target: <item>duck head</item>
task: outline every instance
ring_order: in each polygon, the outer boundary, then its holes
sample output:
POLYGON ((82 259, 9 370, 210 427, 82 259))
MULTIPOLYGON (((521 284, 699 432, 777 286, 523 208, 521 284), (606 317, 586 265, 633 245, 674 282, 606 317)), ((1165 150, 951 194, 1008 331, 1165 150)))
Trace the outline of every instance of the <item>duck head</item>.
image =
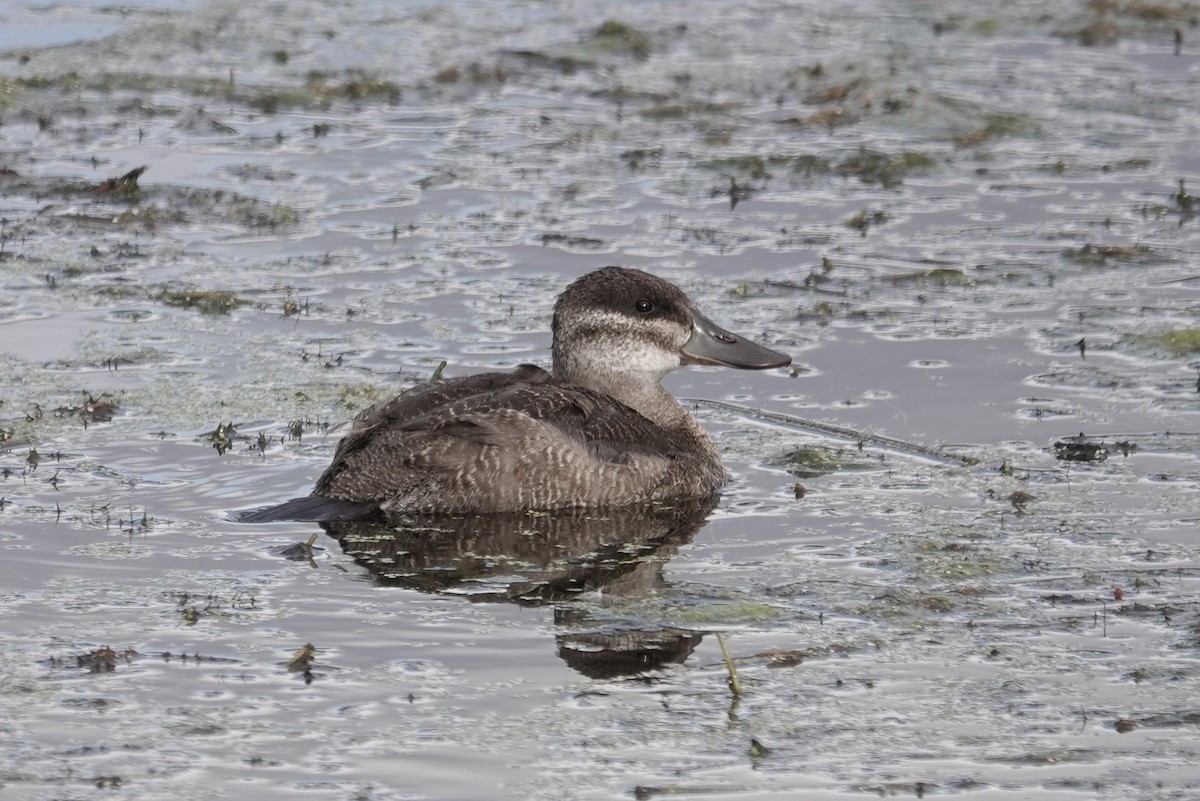
POLYGON ((665 374, 685 364, 719 365, 743 369, 765 369, 786 366, 792 361, 788 355, 760 346, 719 326, 698 312, 683 292, 670 282, 639 270, 619 267, 606 267, 581 277, 566 288, 556 303, 552 325, 554 372, 558 380, 613 392, 613 383, 656 385, 665 374))

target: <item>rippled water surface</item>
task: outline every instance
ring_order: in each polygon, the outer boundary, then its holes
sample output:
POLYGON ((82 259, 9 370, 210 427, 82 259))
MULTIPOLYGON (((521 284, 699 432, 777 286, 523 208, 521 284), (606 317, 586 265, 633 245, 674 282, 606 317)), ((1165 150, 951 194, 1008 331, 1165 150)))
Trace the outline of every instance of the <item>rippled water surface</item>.
POLYGON ((0 773, 0 798, 513 799, 900 797, 1183 799, 1200 795, 1200 205, 1200 5, 1174 2, 748 3, 407 2, 157 2, 12 4, 0 9, 0 773), (238 525, 229 512, 306 494, 358 410, 432 374, 444 359, 448 376, 547 360, 549 310, 569 279, 616 262, 674 279, 717 321, 794 355, 796 369, 762 374, 688 368, 668 380, 694 407, 722 451, 733 480, 716 509, 384 530, 238 525), (717 632, 735 662, 743 697, 733 699, 717 632))

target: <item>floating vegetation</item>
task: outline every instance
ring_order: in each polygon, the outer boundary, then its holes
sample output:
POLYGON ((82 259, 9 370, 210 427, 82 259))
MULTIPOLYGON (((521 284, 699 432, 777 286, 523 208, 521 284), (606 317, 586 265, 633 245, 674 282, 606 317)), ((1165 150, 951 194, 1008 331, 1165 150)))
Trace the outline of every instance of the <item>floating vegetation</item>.
POLYGON ((260 103, 270 99, 277 109, 279 105, 301 105, 326 107, 339 100, 361 101, 371 99, 384 101, 392 105, 398 104, 403 99, 403 88, 395 82, 360 69, 347 69, 343 73, 332 75, 325 72, 313 71, 308 74, 298 103, 296 93, 270 94, 260 95, 260 103))
MULTIPOLYGON (((338 394, 338 404, 348 410, 354 411, 365 408, 385 399, 393 397, 395 392, 393 387, 383 387, 373 384, 352 384, 342 388, 338 394)), ((317 424, 321 431, 331 430, 329 424, 326 422, 317 424)))
POLYGON ((895 275, 887 276, 888 280, 896 284, 914 283, 925 284, 931 283, 943 286, 969 286, 975 282, 967 276, 963 270, 956 268, 937 267, 924 270, 919 270, 895 275))
POLYGON ((831 173, 834 169, 832 164, 827 160, 814 155, 802 155, 797 157, 793 160, 791 165, 793 173, 801 175, 807 178, 816 175, 825 175, 831 173))
POLYGON ((315 647, 310 643, 306 644, 294 654, 288 662, 286 666, 289 672, 296 672, 307 671, 314 665, 317 651, 315 647))
POLYGON ((903 178, 910 174, 928 172, 938 164, 933 158, 921 153, 906 151, 893 155, 862 147, 857 153, 841 161, 835 168, 836 174, 845 177, 854 177, 867 184, 878 184, 886 188, 893 188, 902 184, 903 178))
POLYGON ((1104 461, 1110 453, 1117 452, 1124 456, 1128 456, 1139 449, 1138 445, 1127 440, 1109 442, 1081 434, 1054 442, 1053 446, 1056 458, 1063 461, 1089 462, 1104 461))
POLYGON ((689 626, 699 627, 720 624, 742 623, 757 624, 781 617, 785 613, 772 604, 758 602, 746 599, 740 599, 722 603, 696 603, 673 611, 672 618, 689 626))
POLYGON ((841 105, 819 111, 807 116, 790 118, 781 122, 801 127, 818 127, 827 128, 831 130, 837 127, 854 124, 862 120, 862 114, 858 112, 852 112, 841 105))
POLYGON ((1062 254, 1069 260, 1084 267, 1099 267, 1158 264, 1168 260, 1161 256, 1151 247, 1144 245, 1121 246, 1109 245, 1097 245, 1089 243, 1077 249, 1068 249, 1062 254))
POLYGON ((250 229, 275 229, 294 225, 299 222, 300 216, 297 210, 283 203, 274 203, 268 204, 256 199, 237 195, 230 204, 228 214, 231 221, 250 229))
POLYGON ((1164 350, 1175 356, 1188 356, 1200 354, 1200 328, 1185 328, 1170 330, 1159 334, 1149 335, 1140 335, 1133 337, 1133 341, 1140 346, 1155 349, 1164 350))
MULTIPOLYGON (((813 154, 764 156, 757 154, 726 157, 701 161, 698 166, 735 178, 756 181, 767 181, 780 171, 793 175, 805 176, 834 174, 847 178, 855 178, 865 184, 877 184, 887 188, 899 187, 908 175, 928 172, 937 166, 938 162, 926 154, 909 151, 891 154, 861 146, 856 152, 836 162, 813 154)), ((645 151, 630 151, 627 160, 640 158, 645 151)))
POLYGON ((543 246, 556 245, 573 250, 600 250, 605 244, 603 240, 588 237, 576 236, 571 236, 563 234, 544 234, 540 237, 540 241, 543 246))
POLYGON ((1062 33, 1065 37, 1075 39, 1082 45, 1091 47, 1115 44, 1119 38, 1120 31, 1117 25, 1108 19, 1101 19, 1086 25, 1076 30, 1062 33))
POLYGON ((114 672, 122 664, 128 664, 139 654, 130 647, 119 652, 107 645, 67 660, 55 658, 51 658, 50 663, 52 667, 73 667, 94 674, 114 672))
POLYGON ((223 290, 208 290, 163 288, 152 298, 168 306, 197 311, 202 314, 211 316, 228 314, 240 306, 246 305, 251 302, 238 297, 235 292, 223 290))
POLYGON ((139 177, 148 170, 148 166, 140 166, 118 177, 109 179, 93 187, 92 192, 96 194, 108 194, 118 198, 131 200, 137 198, 140 193, 138 182, 139 177))
POLYGON ((786 453, 770 461, 772 465, 783 468, 789 473, 800 478, 811 478, 839 472, 877 469, 880 465, 879 461, 866 458, 861 455, 844 449, 810 445, 805 445, 786 453))
POLYGON ((1190 221, 1200 212, 1200 203, 1197 203, 1196 198, 1188 192, 1184 178, 1179 178, 1178 183, 1178 190, 1169 196, 1170 204, 1154 203, 1144 205, 1140 210, 1143 217, 1158 219, 1171 216, 1178 216, 1180 225, 1190 221))
MULTIPOLYGON (((248 83, 231 71, 227 78, 109 71, 70 72, 59 75, 30 75, 8 80, 0 86, 0 105, 3 105, 4 89, 27 92, 51 90, 79 92, 94 91, 104 93, 123 91, 149 93, 165 90, 179 91, 198 97, 216 98, 234 103, 242 103, 265 113, 274 113, 286 108, 326 108, 338 101, 382 100, 394 105, 403 98, 403 87, 394 81, 359 68, 350 68, 340 71, 313 70, 304 75, 301 83, 279 84, 279 73, 273 74, 271 83, 248 83)), ((53 119, 47 117, 46 126, 53 126, 53 119)))
POLYGON ((1108 448, 1101 442, 1089 441, 1081 435, 1068 441, 1056 441, 1053 446, 1056 458, 1065 461, 1092 462, 1106 460, 1108 453, 1108 448))
POLYGON ((317 649, 311 643, 307 643, 292 656, 286 664, 287 672, 302 674, 305 684, 311 684, 315 678, 312 671, 316 664, 317 649))
POLYGON ((1035 134, 1041 129, 1032 117, 1018 113, 995 112, 986 115, 982 126, 967 133, 955 136, 951 139, 957 147, 974 147, 987 144, 997 139, 1013 136, 1026 136, 1035 134))
MULTIPOLYGON (((501 55, 519 62, 517 66, 538 69, 546 69, 566 75, 572 75, 581 70, 593 68, 597 65, 594 60, 572 54, 556 54, 530 50, 504 50, 501 55)), ((466 69, 466 78, 474 84, 501 83, 508 79, 508 71, 503 67, 498 65, 490 69, 485 68, 473 62, 466 69)), ((456 81, 460 76, 456 67, 450 74, 456 81)), ((447 77, 442 77, 444 83, 447 77)))
POLYGON ((78 417, 83 423, 85 427, 93 423, 109 423, 119 410, 119 401, 111 393, 102 393, 98 396, 93 396, 89 391, 82 391, 83 401, 77 405, 67 404, 54 409, 54 414, 58 417, 78 417))
POLYGON ((887 213, 881 210, 876 210, 864 209, 845 221, 846 226, 859 231, 865 236, 869 229, 872 227, 884 224, 890 219, 887 213))
POLYGON ((650 37, 629 24, 615 20, 609 20, 602 23, 593 34, 592 40, 594 44, 607 51, 614 52, 627 53, 637 60, 644 61, 649 57, 652 45, 650 37))
POLYGON ((447 169, 442 169, 432 174, 414 181, 421 190, 428 190, 440 188, 452 185, 459 180, 459 176, 451 170, 447 169))
POLYGON ((1163 3, 1134 0, 1123 2, 1116 0, 1093 0, 1088 6, 1090 13, 1075 22, 1056 31, 1056 35, 1089 47, 1109 46, 1119 41, 1123 37, 1174 34, 1177 56, 1182 38, 1182 26, 1195 26, 1195 4, 1187 3, 1163 3))
POLYGON ((639 110, 639 115, 650 120, 662 120, 681 119, 695 115, 712 114, 723 114, 731 111, 733 107, 729 104, 697 101, 685 101, 687 102, 665 103, 656 104, 639 110))
POLYGON ((845 101, 853 91, 861 87, 863 83, 862 78, 856 78, 844 83, 837 83, 812 90, 804 96, 803 103, 816 105, 845 101))
POLYGON ((1020 490, 1016 490, 1001 498, 1008 501, 1018 514, 1028 514, 1028 505, 1037 499, 1036 495, 1020 490))
MULTIPOLYGON (((229 619, 238 612, 257 608, 257 602, 253 593, 240 590, 225 598, 213 593, 201 595, 184 591, 173 591, 162 593, 165 598, 175 603, 180 616, 186 624, 193 625, 204 618, 229 619)), ((198 662, 202 659, 197 653, 193 658, 198 662)), ((171 654, 163 654, 163 658, 170 659, 171 654)), ((205 659, 215 659, 210 656, 205 659)))
MULTIPOLYGON (((946 594, 920 590, 897 589, 880 593, 863 603, 855 610, 857 614, 877 619, 914 618, 927 618, 927 613, 942 614, 954 611, 958 605, 955 600, 946 594)), ((971 560, 964 559, 960 553, 954 553, 953 563, 956 568, 966 568, 977 574, 987 574, 986 570, 972 563, 977 555, 973 554, 971 560)), ((940 577, 947 574, 946 566, 941 564, 925 566, 927 572, 940 577)), ((956 571, 948 571, 949 575, 954 576, 956 571)))
POLYGON ((731 211, 735 209, 740 202, 749 198, 759 191, 757 187, 741 184, 731 176, 728 180, 728 186, 721 188, 715 188, 710 191, 710 197, 728 197, 731 211))
POLYGON ((661 166, 661 162, 663 155, 663 148, 661 147, 646 149, 633 149, 622 152, 620 156, 630 169, 636 171, 640 169, 644 166, 661 166))
POLYGON ((236 429, 233 423, 219 423, 215 429, 207 434, 203 435, 203 439, 211 443, 213 448, 217 451, 218 455, 223 455, 233 447, 234 439, 237 435, 236 429))
POLYGON ((271 547, 267 550, 271 555, 281 557, 290 561, 302 561, 312 564, 316 552, 324 550, 320 547, 315 545, 318 535, 314 533, 305 542, 295 542, 284 545, 271 547))
POLYGON ((35 195, 39 197, 90 198, 100 201, 105 200, 124 202, 131 202, 141 199, 143 190, 139 183, 140 177, 148 170, 148 166, 140 166, 125 173, 99 182, 73 180, 51 177, 34 177, 28 178, 10 169, 5 175, 7 192, 35 195))
POLYGON ((758 155, 746 155, 742 156, 713 159, 700 162, 697 166, 731 176, 736 176, 752 180, 765 180, 771 177, 768 166, 787 166, 793 159, 784 157, 765 157, 758 155))
POLYGON ((1180 211, 1188 213, 1194 213, 1196 205, 1196 199, 1187 192, 1185 181, 1180 178, 1177 192, 1170 197, 1176 204, 1180 211))
POLYGON ((25 88, 19 78, 4 77, 0 77, 0 109, 6 109, 15 105, 20 97, 24 94, 25 88))
MULTIPOLYGON (((107 230, 131 226, 141 231, 154 231, 163 226, 209 221, 234 224, 252 230, 287 228, 301 221, 297 209, 283 203, 262 201, 256 198, 222 189, 207 189, 154 184, 144 185, 139 180, 148 168, 139 167, 120 176, 97 183, 51 177, 26 178, 15 175, 5 186, 6 192, 38 198, 56 198, 70 200, 72 204, 51 204, 42 209, 43 219, 52 219, 56 225, 73 224, 83 230, 107 230)), ((117 245, 107 256, 124 260, 147 257, 140 246, 125 242, 117 245)), ((49 233, 47 228, 30 226, 28 230, 5 231, 0 243, 0 249, 19 233, 24 233, 23 241, 40 233, 49 233)), ((66 265, 64 275, 90 272, 94 268, 66 265)), ((93 244, 90 254, 94 260, 107 255, 93 244)))
POLYGON ((94 674, 115 672, 120 666, 131 664, 137 657, 154 656, 165 662, 199 663, 210 662, 234 663, 239 660, 223 657, 206 656, 199 653, 189 654, 185 652, 175 653, 167 651, 157 654, 143 654, 129 647, 119 651, 108 646, 103 646, 86 653, 67 658, 51 657, 45 661, 47 665, 54 668, 83 670, 94 674))

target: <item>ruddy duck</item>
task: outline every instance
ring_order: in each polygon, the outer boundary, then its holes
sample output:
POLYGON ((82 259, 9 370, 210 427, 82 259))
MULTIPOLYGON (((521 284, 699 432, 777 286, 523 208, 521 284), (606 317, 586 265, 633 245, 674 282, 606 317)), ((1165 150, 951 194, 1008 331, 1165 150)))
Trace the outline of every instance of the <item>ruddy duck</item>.
POLYGON ((659 383, 667 373, 685 364, 721 365, 744 369, 767 369, 789 365, 791 358, 726 331, 698 313, 684 293, 670 282, 633 268, 605 267, 577 279, 559 296, 553 312, 552 372, 525 363, 510 373, 488 373, 425 383, 360 413, 310 496, 243 516, 244 521, 305 520, 347 520, 379 513, 490 513, 510 511, 621 507, 660 501, 679 501, 712 497, 725 482, 725 472, 711 440, 695 420, 659 383))

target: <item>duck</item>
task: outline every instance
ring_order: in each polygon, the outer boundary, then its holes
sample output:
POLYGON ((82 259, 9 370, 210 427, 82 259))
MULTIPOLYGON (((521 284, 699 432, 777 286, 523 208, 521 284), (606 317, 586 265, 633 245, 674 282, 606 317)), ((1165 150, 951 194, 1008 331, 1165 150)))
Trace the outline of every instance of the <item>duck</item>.
POLYGON ((685 365, 716 365, 753 371, 789 366, 791 357, 723 329, 700 313, 682 290, 663 278, 629 267, 609 266, 589 272, 568 285, 555 302, 551 326, 552 369, 523 363, 510 372, 493 372, 429 381, 360 412, 310 495, 243 515, 244 523, 282 520, 345 521, 384 515, 463 514, 612 509, 646 504, 698 501, 716 496, 726 481, 726 472, 710 437, 691 414, 660 384, 665 375, 685 365))

